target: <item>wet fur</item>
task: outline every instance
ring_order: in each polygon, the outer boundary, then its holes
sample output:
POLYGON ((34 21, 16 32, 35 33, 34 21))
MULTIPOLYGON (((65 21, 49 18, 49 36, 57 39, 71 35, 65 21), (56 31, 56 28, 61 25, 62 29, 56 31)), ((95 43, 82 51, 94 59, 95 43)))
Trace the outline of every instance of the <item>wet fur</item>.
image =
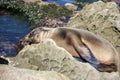
POLYGON ((18 46, 18 51, 22 49, 24 46, 29 44, 29 45, 33 43, 37 43, 46 38, 50 38, 54 40, 58 46, 65 48, 71 55, 78 59, 84 61, 82 62, 87 62, 91 64, 93 66, 98 70, 100 71, 104 71, 108 72, 117 71, 118 69, 118 54, 112 45, 106 40, 88 31, 79 29, 71 28, 37 28, 32 31, 23 39, 19 42, 18 46))

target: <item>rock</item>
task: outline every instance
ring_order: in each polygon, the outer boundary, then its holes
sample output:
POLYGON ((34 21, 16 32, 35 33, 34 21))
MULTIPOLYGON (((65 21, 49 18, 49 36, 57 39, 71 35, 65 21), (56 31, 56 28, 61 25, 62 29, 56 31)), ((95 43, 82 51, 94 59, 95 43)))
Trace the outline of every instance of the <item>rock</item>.
POLYGON ((52 4, 55 4, 57 6, 61 6, 61 5, 55 2, 50 2, 40 1, 39 0, 38 5, 41 6, 52 4))
POLYGON ((58 6, 60 6, 60 5, 54 2, 46 2, 42 0, 22 0, 21 2, 29 3, 33 2, 31 3, 37 2, 37 3, 40 7, 46 5, 50 4, 54 4, 58 6))
POLYGON ((115 2, 118 6, 119 12, 120 10, 120 0, 101 0, 104 2, 115 2))
POLYGON ((105 2, 99 1, 97 2, 96 2, 92 4, 88 5, 83 8, 83 10, 82 10, 73 17, 72 17, 68 23, 67 27, 68 26, 69 27, 70 26, 83 29, 86 29, 99 35, 106 39, 112 43, 119 53, 120 53, 120 13, 115 2, 103 3, 105 2))
POLYGON ((57 46, 53 40, 49 39, 44 39, 46 40, 39 42, 41 43, 36 44, 32 44, 27 46, 20 51, 18 55, 14 58, 9 58, 11 62, 10 61, 10 65, 21 68, 26 68, 36 70, 47 71, 45 70, 50 71, 55 71, 63 74, 68 77, 72 80, 120 80, 120 78, 118 74, 118 72, 106 73, 108 72, 100 72, 98 71, 93 67, 89 64, 88 63, 84 63, 76 61, 66 50, 62 48, 57 46))
POLYGON ((40 7, 46 5, 50 4, 50 3, 42 1, 41 0, 38 4, 40 7))
POLYGON ((0 64, 4 64, 8 65, 9 64, 8 60, 6 60, 3 56, 3 59, 1 55, 0 57, 0 64))
POLYGON ((26 3, 34 2, 39 1, 43 1, 41 0, 21 0, 24 1, 26 3))
POLYGON ((108 2, 120 2, 120 0, 103 0, 101 1, 108 2))
POLYGON ((51 4, 49 2, 45 2, 41 0, 21 0, 26 3, 30 3, 33 2, 31 3, 37 2, 37 3, 40 7, 46 5, 51 4))
POLYGON ((55 18, 54 19, 52 18, 48 18, 50 19, 45 19, 41 20, 38 24, 37 23, 35 27, 42 27, 43 26, 55 28, 56 27, 62 27, 66 25, 67 24, 59 19, 55 18))
POLYGON ((69 80, 69 79, 61 74, 58 73, 53 71, 37 71, 26 69, 21 69, 15 68, 11 66, 4 65, 0 65, 0 72, 1 76, 0 74, 0 80, 69 80))
POLYGON ((11 12, 9 12, 5 10, 0 10, 0 16, 9 15, 13 13, 11 12))
POLYGON ((65 6, 67 9, 75 11, 76 9, 77 11, 77 6, 73 4, 69 3, 66 3, 65 6))

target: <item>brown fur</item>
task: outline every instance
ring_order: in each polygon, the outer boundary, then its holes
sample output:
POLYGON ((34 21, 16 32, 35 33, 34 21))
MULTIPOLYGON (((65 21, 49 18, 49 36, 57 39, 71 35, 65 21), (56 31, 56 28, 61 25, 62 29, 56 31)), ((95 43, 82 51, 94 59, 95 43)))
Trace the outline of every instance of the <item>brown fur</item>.
POLYGON ((32 31, 18 44, 19 48, 23 48, 25 45, 39 42, 44 39, 46 38, 50 38, 54 40, 58 46, 65 48, 71 55, 75 57, 80 58, 85 61, 89 63, 94 66, 94 67, 100 71, 106 71, 108 72, 117 71, 118 63, 118 54, 112 45, 106 40, 88 31, 79 29, 69 28, 37 28, 32 31))

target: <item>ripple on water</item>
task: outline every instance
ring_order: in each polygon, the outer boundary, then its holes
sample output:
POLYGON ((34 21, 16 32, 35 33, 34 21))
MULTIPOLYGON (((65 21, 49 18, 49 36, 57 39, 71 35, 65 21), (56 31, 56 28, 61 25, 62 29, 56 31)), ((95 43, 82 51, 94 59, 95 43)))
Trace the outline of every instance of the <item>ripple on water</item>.
POLYGON ((16 55, 16 51, 15 47, 17 43, 19 40, 20 39, 24 37, 30 30, 29 27, 29 23, 28 25, 27 21, 23 21, 15 18, 12 16, 0 16, 0 55, 11 56, 15 56, 16 55))

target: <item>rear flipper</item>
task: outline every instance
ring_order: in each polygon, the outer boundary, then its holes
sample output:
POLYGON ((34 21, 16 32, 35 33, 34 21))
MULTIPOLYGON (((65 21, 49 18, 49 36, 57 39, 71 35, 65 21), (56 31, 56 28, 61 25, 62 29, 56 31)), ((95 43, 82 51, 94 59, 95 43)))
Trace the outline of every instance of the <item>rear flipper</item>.
MULTIPOLYGON (((99 71, 103 72, 104 71, 100 63, 99 62, 96 64, 95 65, 96 61, 90 62, 87 61, 88 59, 87 60, 81 57, 75 57, 74 56, 75 60, 86 63, 88 62, 90 64, 99 71), (95 63, 94 64, 94 62, 95 62, 95 63)), ((90 60, 90 59, 89 58, 89 60, 90 60)), ((92 60, 91 59, 91 61, 92 61, 92 60)))

